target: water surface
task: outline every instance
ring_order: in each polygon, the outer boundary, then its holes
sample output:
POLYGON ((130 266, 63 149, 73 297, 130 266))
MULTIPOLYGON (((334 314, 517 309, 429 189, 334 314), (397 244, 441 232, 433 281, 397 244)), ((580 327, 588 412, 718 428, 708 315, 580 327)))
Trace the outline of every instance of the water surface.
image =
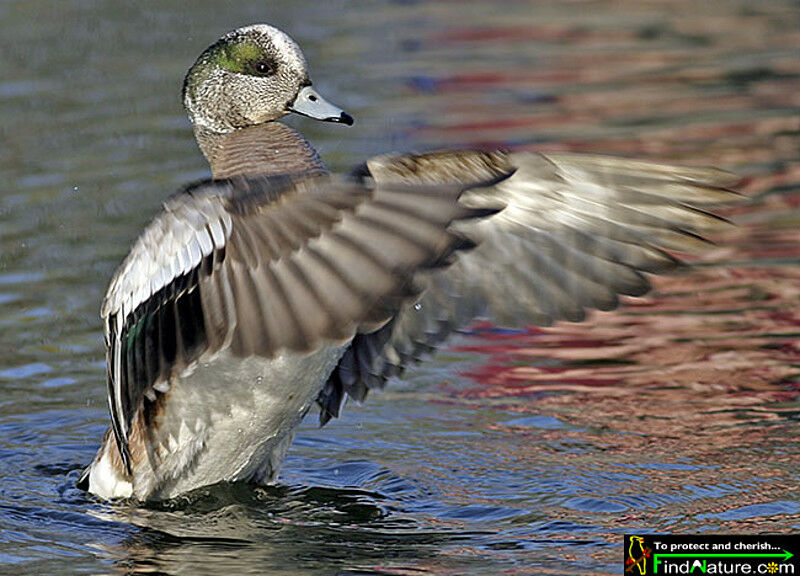
POLYGON ((140 573, 199 574, 618 574, 623 532, 796 532, 800 527, 798 470, 800 336, 800 7, 793 1, 646 2, 398 1, 148 3, 146 9, 117 1, 28 0, 0 2, 0 478, 0 571, 7 574, 140 573), (261 20, 287 29, 304 46, 318 90, 356 116, 352 129, 295 119, 333 168, 346 169, 372 153, 462 145, 600 152, 723 167, 747 177, 742 190, 755 201, 725 212, 739 227, 718 236, 690 273, 655 280, 655 292, 616 312, 597 314, 580 324, 511 332, 480 324, 439 355, 319 431, 311 417, 301 430, 277 487, 219 486, 161 506, 145 508, 95 501, 73 487, 79 470, 91 460, 107 421, 99 303, 111 274, 163 198, 185 183, 208 175, 179 102, 180 81, 197 54, 225 30, 261 20))

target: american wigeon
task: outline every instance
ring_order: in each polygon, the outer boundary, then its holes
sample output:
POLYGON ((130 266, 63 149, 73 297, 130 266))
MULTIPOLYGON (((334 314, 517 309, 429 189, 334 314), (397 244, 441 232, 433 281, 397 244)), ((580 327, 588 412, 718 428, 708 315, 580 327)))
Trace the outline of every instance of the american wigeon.
POLYGON ((102 307, 106 342, 111 426, 79 484, 100 497, 168 498, 198 487, 222 481, 274 481, 299 423, 316 401, 321 407, 321 423, 338 414, 346 395, 360 401, 373 389, 480 315, 510 326, 582 320, 587 309, 613 309, 620 294, 642 295, 650 288, 646 275, 671 270, 679 263, 667 250, 691 250, 722 221, 702 207, 731 200, 735 177, 719 170, 681 167, 592 155, 491 152, 462 150, 376 156, 347 176, 331 176, 312 146, 296 131, 276 121, 291 111, 324 121, 352 124, 352 118, 313 90, 302 51, 289 35, 262 23, 227 33, 201 54, 186 76, 182 96, 199 144, 209 162, 215 179, 190 185, 167 200, 161 213, 147 226, 112 279, 102 307))

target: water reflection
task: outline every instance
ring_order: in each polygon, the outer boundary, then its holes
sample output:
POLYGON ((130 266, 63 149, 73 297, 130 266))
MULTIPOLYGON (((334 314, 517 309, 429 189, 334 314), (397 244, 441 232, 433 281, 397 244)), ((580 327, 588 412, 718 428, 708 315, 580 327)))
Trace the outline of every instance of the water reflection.
POLYGON ((96 545, 98 550, 114 559, 115 569, 126 573, 211 574, 252 571, 274 574, 314 573, 373 574, 405 574, 416 571, 409 566, 427 564, 443 550, 481 536, 477 533, 462 533, 432 526, 424 527, 414 520, 386 509, 381 494, 352 489, 332 488, 291 488, 285 487, 255 488, 244 485, 219 485, 198 491, 177 500, 157 506, 128 508, 114 507, 95 514, 105 520, 132 524, 142 529, 116 546, 96 545), (308 563, 324 558, 319 569, 308 571, 308 563), (392 559, 399 561, 396 569, 391 566, 392 559), (375 563, 383 565, 379 572, 375 570, 375 563))

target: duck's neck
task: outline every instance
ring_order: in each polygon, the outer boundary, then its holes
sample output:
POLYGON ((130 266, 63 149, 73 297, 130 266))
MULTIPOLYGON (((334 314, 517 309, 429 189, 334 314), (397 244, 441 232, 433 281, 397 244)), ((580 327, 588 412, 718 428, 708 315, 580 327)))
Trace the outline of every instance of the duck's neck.
POLYGON ((313 147, 299 132, 279 122, 270 122, 260 125, 236 130, 228 133, 217 133, 195 125, 195 135, 198 143, 210 165, 214 179, 220 179, 238 175, 302 173, 312 170, 326 170, 326 167, 313 147))

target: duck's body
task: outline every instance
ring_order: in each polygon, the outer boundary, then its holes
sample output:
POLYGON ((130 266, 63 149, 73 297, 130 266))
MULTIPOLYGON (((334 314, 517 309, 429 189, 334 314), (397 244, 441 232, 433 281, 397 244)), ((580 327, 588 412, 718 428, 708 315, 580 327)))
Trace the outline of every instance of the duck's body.
POLYGON ((123 466, 112 434, 106 437, 100 457, 88 479, 90 492, 105 498, 130 497, 157 499, 170 498, 214 482, 225 481, 244 481, 265 484, 275 479, 286 451, 293 439, 295 429, 316 399, 343 352, 343 347, 326 347, 310 354, 284 353, 272 360, 253 356, 242 359, 225 352, 201 362, 173 380, 169 390, 163 397, 157 418, 159 423, 150 446, 160 461, 155 470, 146 463, 133 460, 134 477, 121 473, 123 466))
POLYGON ((615 308, 618 294, 641 295, 650 287, 643 274, 671 270, 678 262, 662 249, 686 249, 721 221, 696 207, 726 200, 735 177, 712 169, 683 168, 594 156, 487 153, 469 150, 375 157, 348 178, 331 177, 313 147, 297 132, 273 120, 293 111, 323 120, 352 124, 352 119, 312 90, 301 51, 289 37, 271 26, 257 25, 230 32, 203 53, 187 74, 183 98, 215 180, 194 184, 165 202, 164 210, 144 231, 113 278, 103 306, 108 364, 108 400, 113 424, 80 484, 102 498, 164 499, 219 481, 273 482, 298 425, 315 401, 321 406, 321 423, 337 415, 346 395, 357 400, 480 314, 509 325, 546 324, 558 319, 581 320, 587 308, 615 308))

